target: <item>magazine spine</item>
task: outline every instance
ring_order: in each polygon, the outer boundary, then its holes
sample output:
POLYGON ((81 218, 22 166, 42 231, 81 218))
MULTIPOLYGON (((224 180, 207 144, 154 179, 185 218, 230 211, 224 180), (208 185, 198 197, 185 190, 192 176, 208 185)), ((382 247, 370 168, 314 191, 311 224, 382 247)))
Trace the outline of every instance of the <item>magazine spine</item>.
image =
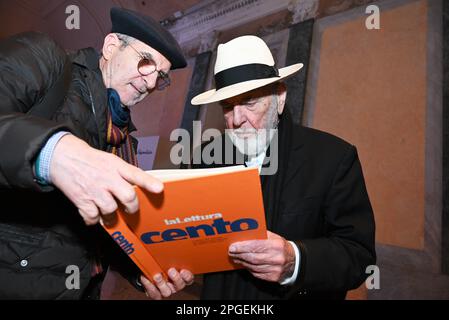
POLYGON ((160 273, 166 281, 167 280, 167 276, 158 263, 148 251, 138 237, 129 227, 119 212, 115 212, 116 220, 113 224, 110 223, 106 224, 101 220, 101 224, 104 228, 120 247, 133 261, 140 269, 145 277, 154 283, 153 277, 158 273, 160 273))

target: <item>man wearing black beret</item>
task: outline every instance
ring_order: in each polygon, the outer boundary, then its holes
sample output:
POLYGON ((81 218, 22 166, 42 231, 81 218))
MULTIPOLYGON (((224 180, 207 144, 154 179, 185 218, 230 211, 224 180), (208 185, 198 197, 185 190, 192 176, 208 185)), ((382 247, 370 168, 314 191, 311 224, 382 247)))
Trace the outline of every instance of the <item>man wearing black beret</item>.
POLYGON ((107 220, 120 204, 131 214, 137 212, 139 205, 133 185, 137 185, 155 193, 163 192, 163 184, 136 166, 136 140, 128 134, 135 129, 131 121, 129 108, 140 102, 154 90, 162 90, 170 85, 169 70, 186 67, 186 62, 178 44, 171 34, 151 18, 129 10, 114 7, 111 11, 112 32, 106 35, 101 53, 91 48, 82 49, 68 56, 54 41, 44 34, 32 32, 17 35, 0 42, 0 183, 2 210, 0 221, 0 298, 17 299, 69 299, 98 298, 101 284, 108 265, 115 263, 124 275, 151 298, 158 299, 169 296, 193 282, 193 275, 187 270, 166 270, 169 278, 166 282, 161 275, 156 275, 152 282, 139 274, 138 270, 97 223, 101 220, 107 220))

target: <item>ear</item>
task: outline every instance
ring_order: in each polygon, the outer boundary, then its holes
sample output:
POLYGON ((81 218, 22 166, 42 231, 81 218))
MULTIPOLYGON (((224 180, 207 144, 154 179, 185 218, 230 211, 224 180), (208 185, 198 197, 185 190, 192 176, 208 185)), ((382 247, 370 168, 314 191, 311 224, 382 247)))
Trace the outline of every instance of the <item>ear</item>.
POLYGON ((285 105, 287 91, 286 86, 283 82, 280 82, 278 85, 277 91, 278 107, 278 114, 280 115, 283 113, 285 105))
POLYGON ((102 52, 103 56, 105 60, 110 60, 117 49, 120 47, 121 43, 119 39, 116 34, 112 33, 109 34, 105 36, 102 52))

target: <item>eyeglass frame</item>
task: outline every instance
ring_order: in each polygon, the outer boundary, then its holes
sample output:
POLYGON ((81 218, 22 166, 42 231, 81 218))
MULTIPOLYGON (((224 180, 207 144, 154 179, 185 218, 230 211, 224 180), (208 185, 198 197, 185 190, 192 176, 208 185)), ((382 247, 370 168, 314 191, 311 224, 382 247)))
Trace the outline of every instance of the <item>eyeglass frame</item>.
POLYGON ((147 52, 143 53, 140 52, 129 43, 127 45, 129 46, 139 55, 140 59, 137 65, 137 70, 140 74, 144 76, 152 74, 156 71, 158 72, 158 76, 156 82, 156 86, 157 90, 161 91, 170 86, 171 82, 170 78, 168 74, 162 71, 157 69, 156 63, 151 54, 147 52), (141 65, 143 60, 147 60, 149 62, 153 62, 154 64, 154 71, 151 72, 147 74, 141 72, 141 65), (158 83, 159 79, 163 80, 162 85, 158 85, 158 83))

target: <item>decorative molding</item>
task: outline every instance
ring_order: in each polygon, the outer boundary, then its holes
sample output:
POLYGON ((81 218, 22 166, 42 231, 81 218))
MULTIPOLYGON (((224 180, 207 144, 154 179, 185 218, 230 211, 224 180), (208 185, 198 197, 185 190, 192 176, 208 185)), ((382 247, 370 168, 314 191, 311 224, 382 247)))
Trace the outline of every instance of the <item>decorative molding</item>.
POLYGON ((214 30, 215 31, 209 32, 211 33, 201 35, 199 38, 200 39, 199 44, 198 52, 196 53, 200 54, 207 51, 213 51, 217 45, 218 39, 218 32, 214 30))
POLYGON ((318 14, 319 2, 318 0, 292 0, 288 6, 288 10, 292 13, 292 24, 296 24, 309 19, 316 18, 318 14))
POLYGON ((332 15, 349 9, 352 7, 358 6, 365 5, 371 2, 373 2, 373 0, 337 0, 335 4, 325 9, 324 12, 327 15, 332 15))
POLYGON ((319 0, 233 0, 225 1, 215 0, 204 6, 200 6, 198 10, 194 10, 189 12, 177 20, 171 21, 167 27, 181 45, 187 54, 194 55, 209 50, 213 50, 216 45, 216 38, 220 32, 231 29, 282 11, 290 11, 294 17, 290 23, 294 24, 317 16, 319 0))

